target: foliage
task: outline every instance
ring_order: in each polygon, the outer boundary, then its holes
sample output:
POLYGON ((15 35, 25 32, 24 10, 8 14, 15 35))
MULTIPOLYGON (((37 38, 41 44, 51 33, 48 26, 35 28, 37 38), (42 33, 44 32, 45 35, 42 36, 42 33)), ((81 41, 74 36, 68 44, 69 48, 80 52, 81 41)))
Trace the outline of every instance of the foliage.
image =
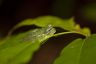
POLYGON ((96 60, 96 54, 95 56, 96 52, 95 50, 96 42, 96 34, 92 35, 92 36, 85 39, 77 39, 72 42, 67 46, 63 49, 59 57, 55 60, 54 64, 92 64, 90 63, 95 64, 96 63, 95 58, 96 60))
POLYGON ((96 35, 95 34, 91 35, 90 29, 85 27, 83 28, 79 27, 81 26, 79 25, 74 22, 74 18, 66 19, 62 19, 57 17, 51 16, 42 16, 44 17, 39 17, 35 19, 29 19, 25 20, 18 24, 10 31, 8 36, 6 37, 8 38, 6 38, 0 42, 0 64, 23 64, 21 63, 27 64, 33 55, 40 47, 43 43, 52 37, 55 37, 61 35, 72 33, 80 34, 86 37, 84 39, 80 38, 75 40, 69 44, 65 47, 63 48, 62 53, 61 51, 59 58, 58 56, 54 62, 53 60, 53 64, 92 64, 90 63, 94 64, 96 63, 95 58, 96 60, 96 54, 95 56, 96 52, 95 50, 96 46, 95 39, 96 39, 96 35), (11 35, 12 32, 16 29, 23 26, 27 26, 25 25, 35 25, 41 27, 41 28, 36 29, 32 29, 26 32, 17 34, 18 35, 11 35), (56 29, 52 27, 59 27, 65 30, 67 30, 66 32, 56 33, 55 34, 56 30, 56 29))

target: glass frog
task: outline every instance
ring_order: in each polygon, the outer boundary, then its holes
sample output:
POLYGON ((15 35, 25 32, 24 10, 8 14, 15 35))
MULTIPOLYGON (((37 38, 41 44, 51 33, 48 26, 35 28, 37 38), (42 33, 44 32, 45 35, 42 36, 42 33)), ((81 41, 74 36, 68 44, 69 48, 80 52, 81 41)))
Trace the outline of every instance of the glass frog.
POLYGON ((27 35, 23 40, 24 41, 32 41, 33 44, 37 39, 39 42, 40 42, 44 40, 45 40, 53 35, 56 31, 52 26, 53 25, 49 25, 46 27, 42 27, 44 28, 37 29, 30 31, 27 35))

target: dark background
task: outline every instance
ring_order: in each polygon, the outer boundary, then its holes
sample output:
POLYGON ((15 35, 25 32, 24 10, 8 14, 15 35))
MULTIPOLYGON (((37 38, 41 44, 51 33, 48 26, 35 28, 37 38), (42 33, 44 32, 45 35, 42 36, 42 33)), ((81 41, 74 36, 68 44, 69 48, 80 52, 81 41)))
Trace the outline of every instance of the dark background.
MULTIPOLYGON (((50 15, 57 16, 62 18, 66 18, 75 17, 75 22, 80 24, 82 27, 85 26, 89 27, 91 29, 92 33, 96 33, 96 0, 0 0, 0 36, 6 36, 6 35, 11 28, 15 25, 21 21, 25 19, 31 18, 35 18, 39 16, 50 15)), ((80 37, 82 36, 72 35, 68 35, 64 37, 63 37, 64 36, 62 36, 58 37, 60 39, 57 41, 54 42, 56 43, 48 43, 43 45, 38 52, 36 52, 32 61, 30 59, 30 63, 35 64, 51 64, 56 56, 58 56, 59 52, 66 44, 64 44, 65 41, 64 40, 65 37, 65 39, 69 38, 71 41, 73 41, 71 40, 75 38, 70 39, 70 38, 74 36, 76 37, 80 37), (61 43, 58 44, 58 42, 60 42, 63 41, 63 43, 61 43), (63 39, 62 38, 62 37, 64 38, 63 39)), ((57 38, 53 39, 54 40, 57 38)))

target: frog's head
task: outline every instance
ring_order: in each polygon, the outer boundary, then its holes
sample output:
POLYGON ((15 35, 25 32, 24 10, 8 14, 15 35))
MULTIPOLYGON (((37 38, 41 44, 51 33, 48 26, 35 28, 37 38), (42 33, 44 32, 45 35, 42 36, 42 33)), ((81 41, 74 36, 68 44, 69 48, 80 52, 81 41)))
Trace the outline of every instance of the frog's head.
POLYGON ((53 25, 49 25, 46 27, 41 29, 45 31, 42 31, 45 33, 42 33, 48 35, 52 35, 57 31, 51 26, 53 25))
POLYGON ((37 36, 40 41, 44 41, 42 40, 47 39, 50 37, 56 32, 55 28, 52 27, 52 25, 48 25, 47 27, 42 28, 37 31, 39 31, 38 36, 37 36))

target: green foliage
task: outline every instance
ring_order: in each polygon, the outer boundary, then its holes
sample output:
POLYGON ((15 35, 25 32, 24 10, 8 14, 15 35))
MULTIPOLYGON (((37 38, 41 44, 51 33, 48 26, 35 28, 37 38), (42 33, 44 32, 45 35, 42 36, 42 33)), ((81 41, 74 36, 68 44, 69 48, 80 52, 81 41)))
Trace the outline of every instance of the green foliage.
POLYGON ((18 24, 13 28, 9 34, 17 28, 22 27, 20 26, 31 25, 35 25, 41 27, 46 27, 46 26, 51 24, 53 27, 59 27, 65 30, 67 30, 73 32, 77 32, 86 36, 90 36, 91 33, 89 28, 84 28, 82 29, 79 25, 74 22, 74 18, 66 19, 62 19, 57 17, 51 16, 42 16, 44 17, 39 17, 35 19, 29 19, 25 20, 18 24))
POLYGON ((30 60, 33 55, 34 52, 39 49, 40 46, 43 42, 44 41, 48 39, 50 37, 55 33, 55 29, 53 28, 51 27, 53 26, 49 26, 44 28, 39 29, 31 30, 25 33, 23 33, 9 37, 9 38, 5 40, 7 41, 2 42, 2 44, 0 46, 0 64, 19 64, 26 63, 30 60))
POLYGON ((55 60, 54 64, 96 64, 96 60, 95 62, 96 56, 96 50, 95 52, 96 46, 96 34, 92 35, 91 37, 84 39, 77 39, 64 48, 61 53, 59 57, 55 60))
POLYGON ((85 39, 81 39, 81 38, 75 40, 66 46, 62 51, 60 55, 54 62, 54 64, 91 64, 91 63, 95 64, 96 63, 95 59, 96 59, 95 53, 96 54, 95 48, 96 44, 95 41, 96 37, 95 33, 94 35, 91 35, 90 29, 85 27, 86 28, 81 28, 80 25, 79 25, 75 23, 73 18, 67 19, 61 19, 57 17, 49 16, 42 16, 44 17, 39 17, 35 19, 31 19, 25 20, 15 26, 9 33, 8 37, 1 41, 0 42, 0 64, 27 64, 29 60, 33 57, 34 52, 38 50, 43 43, 47 40, 52 37, 56 37, 57 36, 71 33, 75 33, 80 34, 86 37, 85 39), (26 26, 24 25, 35 25, 40 27, 42 28, 27 31, 27 32, 22 33, 15 35, 11 35, 12 32, 16 29, 22 26, 26 26), (59 27, 63 29, 67 30, 67 32, 55 33, 56 32, 55 28, 52 27, 59 27))
POLYGON ((54 63, 55 64, 79 64, 80 56, 82 46, 83 42, 83 40, 81 39, 77 39, 71 43, 63 49, 59 57, 59 59, 58 57, 54 63))
POLYGON ((27 25, 35 25, 40 27, 44 27, 50 24, 54 27, 58 27, 62 28, 66 30, 70 30, 70 31, 74 30, 74 27, 75 23, 73 19, 74 18, 66 19, 62 19, 57 17, 51 16, 42 16, 44 17, 39 17, 35 19, 29 19, 25 20, 22 22, 16 25, 15 28, 16 28, 27 25))

